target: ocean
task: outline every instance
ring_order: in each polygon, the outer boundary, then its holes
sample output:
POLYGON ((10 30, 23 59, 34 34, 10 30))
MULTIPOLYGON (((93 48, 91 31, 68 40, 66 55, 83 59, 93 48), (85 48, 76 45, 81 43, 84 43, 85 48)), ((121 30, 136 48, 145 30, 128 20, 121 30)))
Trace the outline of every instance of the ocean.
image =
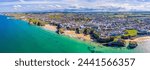
MULTIPOLYGON (((93 50, 97 53, 135 53, 146 52, 150 52, 150 50, 145 50, 143 47, 141 51, 141 45, 135 49, 127 49, 126 47, 124 48, 116 48, 100 46, 94 45, 93 43, 81 41, 77 39, 71 38, 66 36, 60 35, 52 31, 50 31, 46 30, 41 27, 33 25, 31 25, 24 21, 16 19, 8 19, 11 17, 1 15, 0 18, 0 53, 91 53, 91 50, 89 50, 89 47, 97 47, 93 50)), ((145 48, 148 49, 148 48, 149 47, 145 48)))

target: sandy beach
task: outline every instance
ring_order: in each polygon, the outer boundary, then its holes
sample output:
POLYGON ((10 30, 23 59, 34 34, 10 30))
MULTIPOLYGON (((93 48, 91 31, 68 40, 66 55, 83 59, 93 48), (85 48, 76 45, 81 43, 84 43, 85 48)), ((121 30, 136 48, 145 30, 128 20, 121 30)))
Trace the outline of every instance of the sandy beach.
MULTIPOLYGON (((64 35, 71 37, 76 38, 87 41, 92 41, 91 37, 89 36, 91 35, 78 34, 74 32, 76 31, 65 30, 63 34, 64 35)), ((42 26, 44 29, 52 31, 57 31, 57 26, 53 26, 53 25, 46 24, 45 26, 42 26)))
POLYGON ((150 41, 150 36, 147 36, 143 37, 139 37, 132 40, 125 40, 128 41, 132 41, 141 42, 146 41, 150 41))
POLYGON ((78 34, 74 32, 76 31, 65 30, 64 33, 64 35, 76 38, 87 41, 92 41, 91 37, 89 36, 91 35, 78 34))
POLYGON ((150 36, 146 36, 144 37, 140 37, 133 40, 140 42, 141 41, 150 41, 150 36))
POLYGON ((52 25, 47 24, 44 26, 42 26, 43 28, 51 31, 57 31, 57 27, 52 25))

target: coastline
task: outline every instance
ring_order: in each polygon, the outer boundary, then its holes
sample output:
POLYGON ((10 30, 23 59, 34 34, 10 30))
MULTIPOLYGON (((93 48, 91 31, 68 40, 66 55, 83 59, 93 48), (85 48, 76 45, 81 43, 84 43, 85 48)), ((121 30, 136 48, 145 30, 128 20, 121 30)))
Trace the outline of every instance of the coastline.
MULTIPOLYGON (((62 34, 63 35, 73 38, 78 39, 84 41, 86 41, 95 43, 97 42, 93 42, 93 41, 90 36, 91 35, 77 34, 75 31, 71 30, 64 30, 62 34)), ((134 42, 132 41, 139 42, 150 40, 150 36, 144 36, 142 37, 136 37, 135 39, 131 39, 125 40, 127 43, 131 41, 134 42)), ((43 25, 45 26, 40 26, 43 28, 47 30, 53 31, 56 32, 58 30, 57 27, 58 26, 47 24, 43 25)), ((23 20, 28 22, 30 21, 26 20, 28 19, 23 16, 22 17, 24 18, 19 17, 21 18, 14 17, 17 19, 23 20)), ((31 24, 32 24, 32 23, 31 22, 31 24)))
MULTIPOLYGON (((75 38, 86 41, 90 41, 91 43, 92 40, 90 36, 90 35, 79 34, 75 33, 75 31, 68 30, 64 30, 64 31, 63 35, 75 38)), ((57 31, 57 26, 52 25, 48 24, 44 25, 46 26, 42 26, 44 29, 52 31, 57 31)))
MULTIPOLYGON (((78 34, 74 31, 68 30, 64 30, 64 33, 62 34, 61 35, 72 40, 74 40, 81 43, 84 43, 90 46, 87 48, 91 51, 93 50, 91 48, 99 49, 103 47, 108 48, 99 43, 93 42, 90 36, 91 35, 78 34)), ((44 28, 46 30, 52 31, 55 32, 57 31, 57 26, 52 25, 48 24, 47 24, 44 26, 41 27, 44 28)))
POLYGON ((42 26, 44 29, 52 31, 57 31, 57 26, 54 26, 47 24, 44 26, 42 26))
MULTIPOLYGON (((87 36, 83 35, 85 34, 78 34, 74 32, 76 31, 65 30, 63 34, 61 35, 65 35, 64 36, 72 39, 77 41, 87 43, 85 44, 91 45, 88 47, 93 46, 94 46, 94 50, 97 52, 102 51, 100 50, 105 50, 109 52, 108 49, 114 50, 114 48, 109 47, 101 45, 101 44, 94 42, 93 43, 91 39, 88 39, 91 37, 87 36)), ((133 39, 124 40, 127 42, 129 42, 127 44, 131 41, 134 41, 138 43, 140 45, 137 47, 142 48, 142 46, 140 46, 141 42, 148 41, 150 41, 150 36, 144 36, 142 37, 136 37, 136 38, 132 40, 133 39)), ((41 27, 47 30, 53 31, 57 31, 57 27, 53 25, 45 24, 47 25, 41 27)), ((133 51, 127 49, 123 51, 131 52, 133 51)), ((90 48, 88 49, 92 51, 92 49, 90 48)), ((122 49, 123 49, 127 47, 127 46, 123 48, 122 49)), ((119 50, 120 50, 120 49, 116 49, 119 50)), ((143 47, 144 49, 144 46, 143 47)))
MULTIPOLYGON (((75 31, 67 30, 65 30, 63 34, 63 35, 71 37, 80 39, 86 41, 92 41, 91 37, 89 35, 79 34, 75 33, 75 31)), ((132 39, 125 40, 128 41, 126 42, 133 41, 139 42, 146 41, 150 40, 150 36, 144 36, 142 37, 138 37, 132 40, 132 39)), ((46 26, 42 26, 44 29, 52 31, 57 31, 57 26, 52 25, 48 24, 44 25, 46 26)))
MULTIPOLYGON (((131 49, 128 50, 127 45, 128 45, 130 41, 134 41, 138 43, 137 49, 136 47, 135 50, 139 49, 140 50, 139 48, 145 49, 147 46, 146 47, 142 45, 144 44, 142 43, 148 42, 148 44, 150 40, 150 36, 147 35, 146 37, 146 35, 142 36, 133 37, 132 39, 124 39, 126 43, 126 46, 122 47, 119 48, 115 46, 116 47, 109 46, 105 46, 101 44, 103 43, 99 43, 92 41, 92 38, 91 40, 89 35, 84 36, 86 35, 82 34, 77 34, 75 31, 71 30, 64 30, 64 33, 63 33, 57 36, 62 36, 72 40, 78 41, 82 43, 82 42, 88 44, 88 50, 90 46, 91 47, 94 47, 94 50, 97 51, 102 51, 100 50, 110 52, 110 50, 115 50, 116 52, 116 50, 120 51, 121 48, 121 51, 127 50, 126 51, 131 51, 132 52, 133 50, 134 49, 130 50, 131 49)), ((57 26, 52 24, 46 24, 43 26, 39 26, 39 28, 41 28, 43 30, 48 31, 46 32, 50 31, 51 32, 52 30, 53 33, 57 31, 57 26)), ((30 21, 26 20, 28 18, 17 18, 13 17, 13 19, 16 19, 26 21, 28 24, 29 22, 30 21)), ((35 24, 30 24, 33 25, 35 24)))
MULTIPOLYGON (((74 31, 72 30, 64 30, 64 33, 62 35, 68 36, 74 38, 84 41, 92 42, 93 41, 90 36, 91 35, 78 34, 74 31)), ((43 28, 47 30, 48 30, 56 32, 57 30, 57 26, 52 25, 48 24, 43 25, 45 26, 40 26, 43 28)), ((24 15, 22 15, 16 16, 15 14, 13 15, 5 15, 8 16, 12 16, 16 19, 23 20, 29 23, 30 23, 24 15)))
POLYGON ((126 42, 132 41, 141 42, 146 41, 150 41, 150 36, 145 36, 141 37, 138 37, 132 40, 130 39, 125 41, 128 41, 126 42))

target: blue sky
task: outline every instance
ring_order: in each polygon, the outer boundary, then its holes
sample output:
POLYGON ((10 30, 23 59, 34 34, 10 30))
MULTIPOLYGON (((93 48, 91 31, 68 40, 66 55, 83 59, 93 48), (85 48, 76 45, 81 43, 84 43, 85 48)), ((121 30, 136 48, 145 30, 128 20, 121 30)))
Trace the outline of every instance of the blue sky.
POLYGON ((37 11, 52 11, 59 10, 57 11, 61 10, 60 11, 72 10, 72 9, 80 11, 87 11, 85 10, 92 11, 150 11, 150 0, 0 0, 0 12, 20 12, 37 11))

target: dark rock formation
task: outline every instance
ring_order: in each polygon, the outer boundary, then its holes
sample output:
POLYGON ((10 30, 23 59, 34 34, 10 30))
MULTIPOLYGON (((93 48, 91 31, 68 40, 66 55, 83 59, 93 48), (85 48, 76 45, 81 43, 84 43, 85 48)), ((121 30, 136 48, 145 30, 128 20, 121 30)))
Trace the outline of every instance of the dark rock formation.
POLYGON ((88 47, 88 50, 92 52, 90 53, 94 53, 95 51, 95 47, 88 47))
POLYGON ((56 31, 58 34, 63 34, 65 29, 63 28, 61 28, 56 31))
POLYGON ((98 42, 101 43, 106 43, 111 42, 115 39, 112 37, 102 37, 98 39, 98 42))
POLYGON ((116 47, 125 47, 126 46, 126 42, 122 39, 118 39, 117 41, 110 42, 106 44, 104 44, 105 46, 116 47))
POLYGON ((130 41, 128 47, 128 49, 133 49, 137 47, 138 45, 139 44, 135 41, 130 41))

